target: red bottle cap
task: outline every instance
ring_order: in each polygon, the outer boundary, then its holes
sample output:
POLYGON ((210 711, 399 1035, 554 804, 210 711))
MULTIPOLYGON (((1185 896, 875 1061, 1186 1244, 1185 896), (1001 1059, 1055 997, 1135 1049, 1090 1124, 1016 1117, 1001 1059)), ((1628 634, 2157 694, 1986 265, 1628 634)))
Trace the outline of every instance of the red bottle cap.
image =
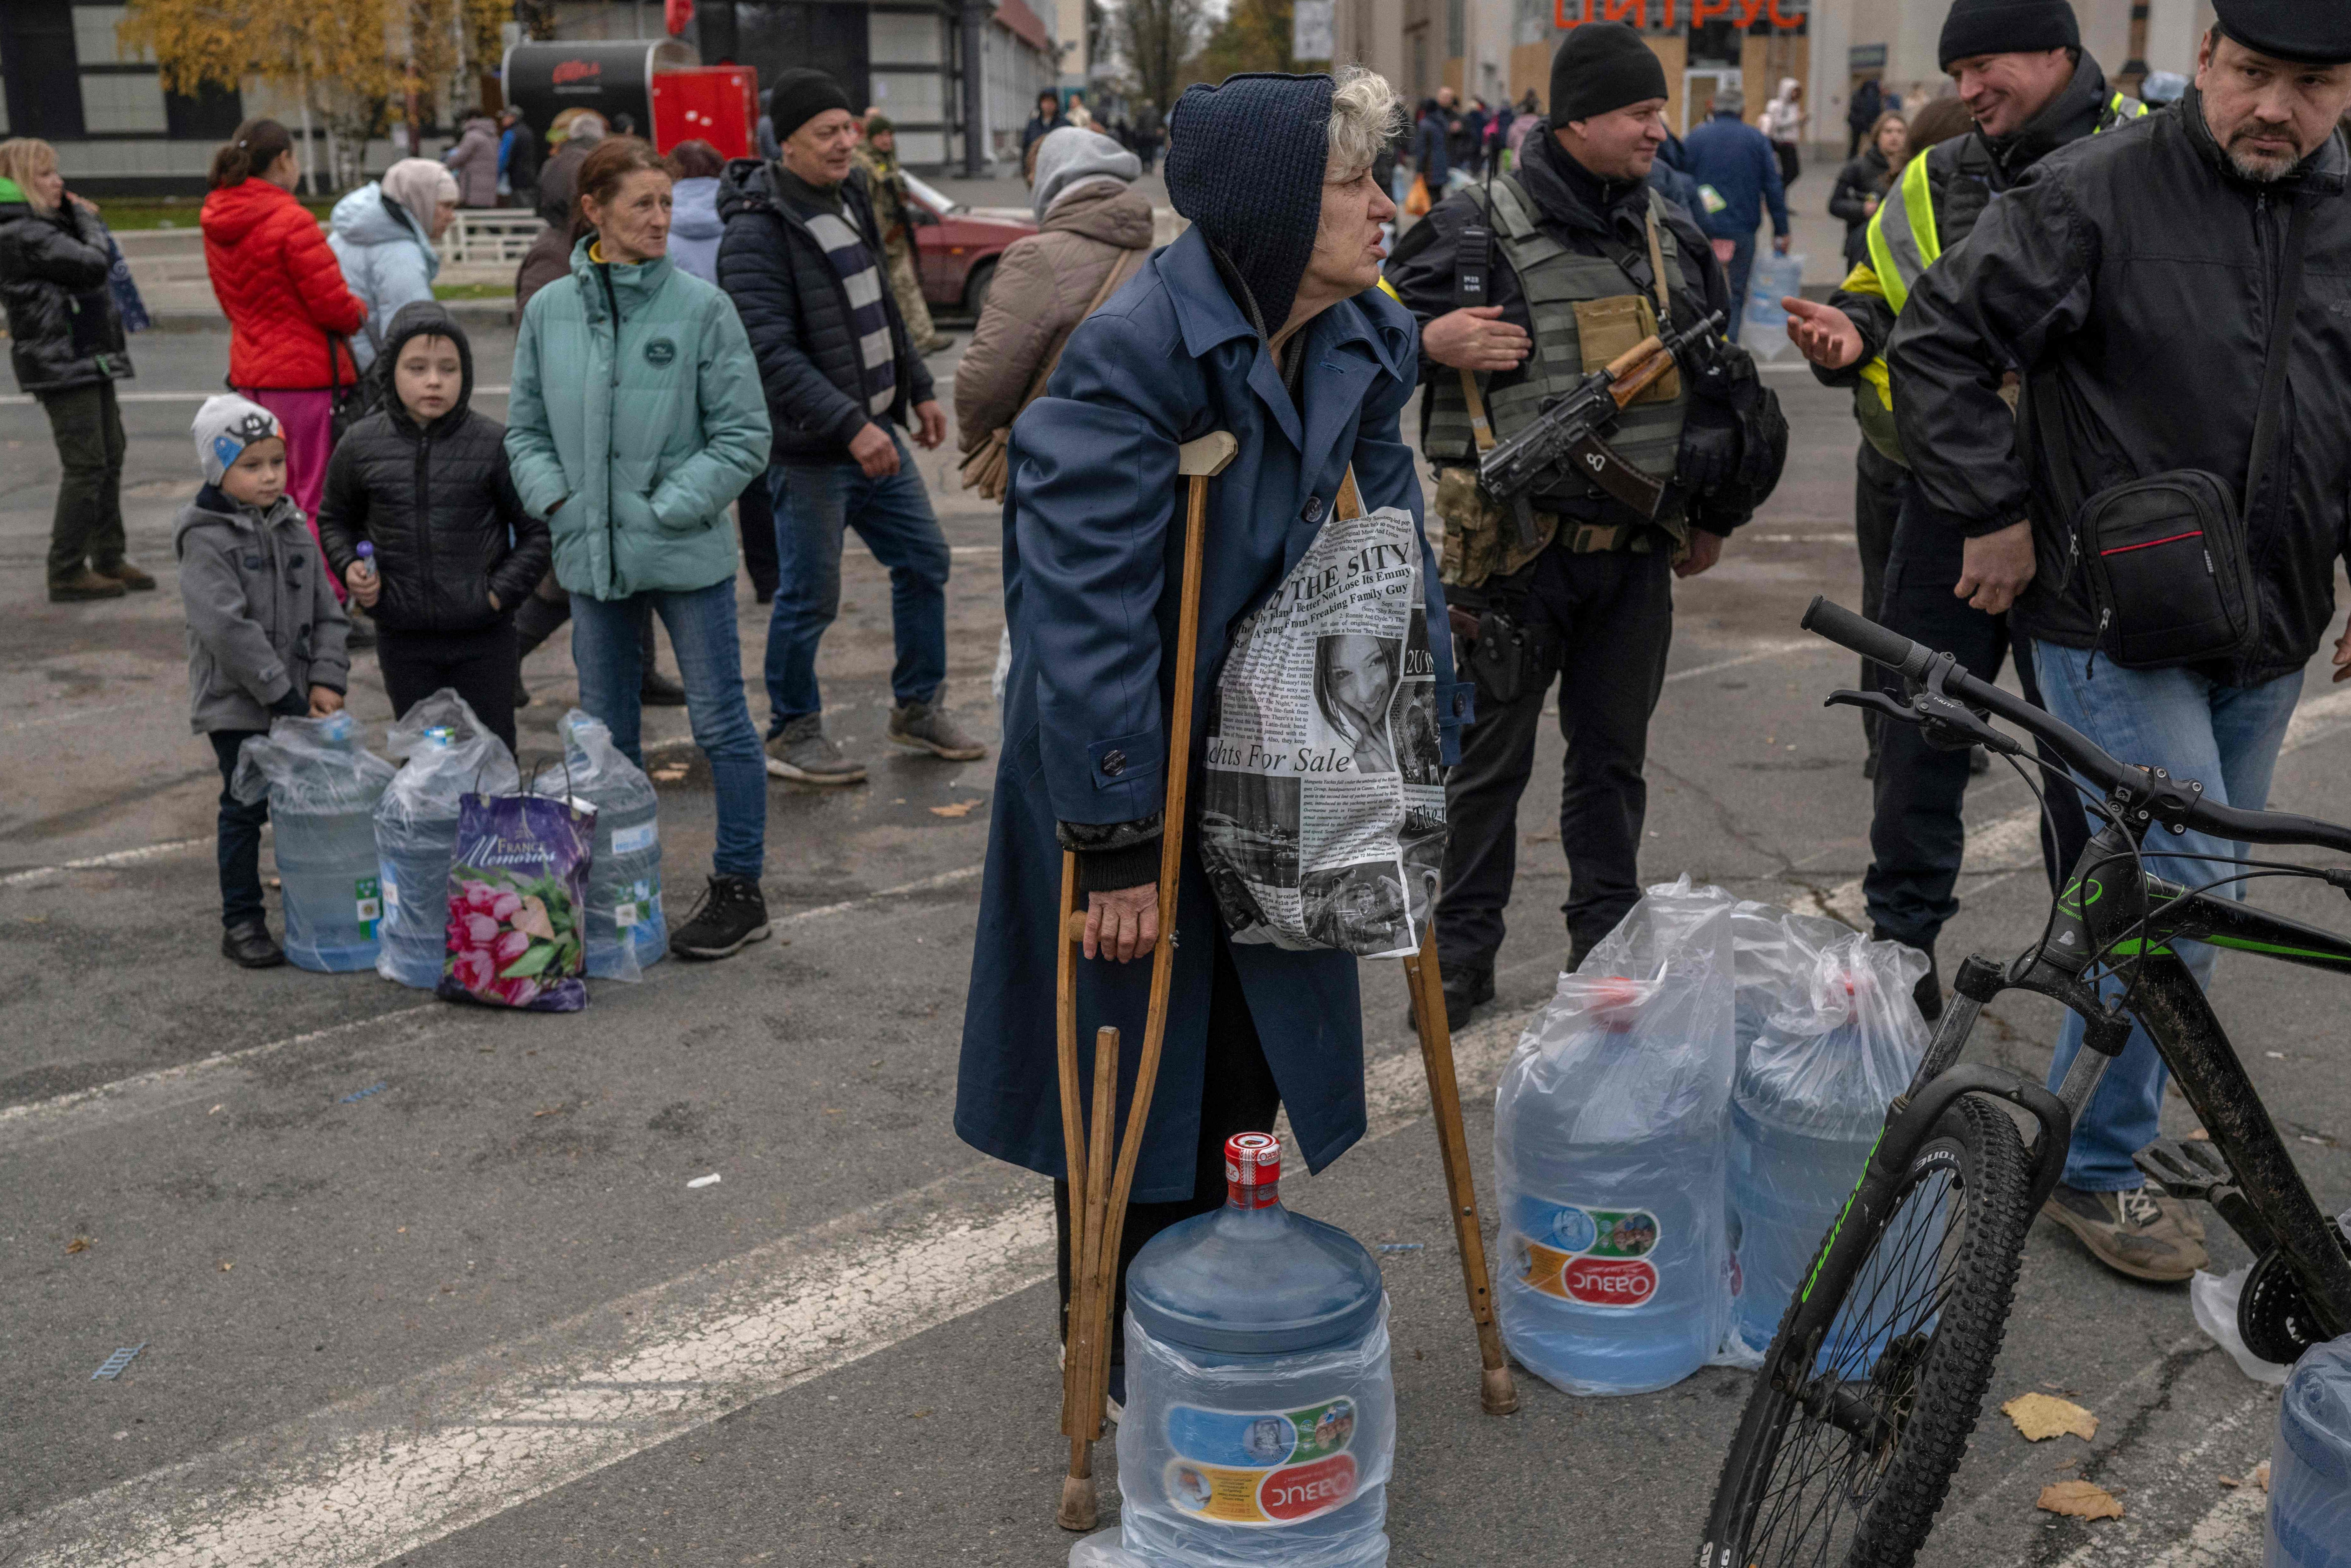
POLYGON ((1280 1148, 1278 1139, 1265 1133, 1248 1133, 1228 1136, 1225 1148, 1229 1206, 1254 1209, 1276 1205, 1280 1166, 1280 1148))

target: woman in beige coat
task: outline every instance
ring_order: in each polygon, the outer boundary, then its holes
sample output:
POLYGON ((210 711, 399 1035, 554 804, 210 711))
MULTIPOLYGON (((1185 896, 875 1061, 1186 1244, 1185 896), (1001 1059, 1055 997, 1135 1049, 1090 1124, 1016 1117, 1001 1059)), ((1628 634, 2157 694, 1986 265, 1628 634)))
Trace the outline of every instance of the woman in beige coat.
POLYGON ((960 449, 968 455, 987 444, 995 433, 1008 426, 1034 390, 1040 371, 1060 349, 1122 260, 1126 277, 1136 274, 1153 242, 1153 211, 1147 199, 1130 187, 1141 172, 1137 157, 1099 132, 1064 126, 1039 141, 1032 202, 1041 230, 1015 242, 1002 255, 977 328, 956 371, 955 388, 960 449))

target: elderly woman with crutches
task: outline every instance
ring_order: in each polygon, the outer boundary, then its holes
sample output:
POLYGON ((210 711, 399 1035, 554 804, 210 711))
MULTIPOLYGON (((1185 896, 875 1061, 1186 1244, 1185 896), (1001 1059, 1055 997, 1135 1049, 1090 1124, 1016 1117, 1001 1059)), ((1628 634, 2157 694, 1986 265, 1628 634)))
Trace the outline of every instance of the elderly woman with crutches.
MULTIPOLYGON (((956 1129, 974 1147, 1056 1178, 1065 1335, 1077 1362, 1069 1234, 1088 1206, 1111 1210, 1110 1344, 1091 1350, 1117 1414, 1125 1265, 1159 1230, 1224 1202, 1227 1135, 1270 1129, 1284 1105, 1302 1159, 1319 1171, 1365 1133, 1364 1051, 1355 956, 1228 941, 1181 810, 1232 626, 1273 591, 1337 507, 1351 467, 1362 508, 1403 507, 1419 521, 1424 497, 1398 419, 1416 391, 1416 336, 1411 317, 1376 287, 1393 204, 1370 173, 1401 112, 1386 81, 1355 68, 1330 76, 1244 75, 1187 91, 1173 116, 1165 177, 1173 204, 1193 226, 1076 329, 1047 389, 1013 426, 1004 538, 1005 591, 1012 653, 977 944, 963 1036, 956 1129), (1134 1151, 1113 1178, 1100 1159, 1073 1191, 1101 1025, 1117 1030, 1116 1143, 1134 1151), (1138 1140, 1128 1112, 1148 1103, 1138 1140)), ((1448 638, 1433 649, 1445 762, 1455 759, 1458 722, 1448 638)), ((1422 542, 1427 624, 1446 626, 1436 558, 1422 542)), ((1102 1405, 1073 1419, 1071 1498, 1102 1405)))

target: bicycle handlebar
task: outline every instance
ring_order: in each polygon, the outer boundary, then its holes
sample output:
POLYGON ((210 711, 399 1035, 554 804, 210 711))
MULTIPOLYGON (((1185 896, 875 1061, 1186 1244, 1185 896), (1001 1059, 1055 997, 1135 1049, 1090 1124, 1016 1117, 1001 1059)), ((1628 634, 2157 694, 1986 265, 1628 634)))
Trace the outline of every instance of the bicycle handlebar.
MULTIPOLYGON (((2084 778, 2109 794, 2126 783, 2141 793, 2158 787, 2148 769, 2120 763, 2077 731, 2041 709, 1953 665, 1944 678, 1944 691, 1961 701, 1991 713, 2033 736, 2084 778)), ((2237 809, 2203 799, 2185 789, 2185 781, 2176 780, 2170 813, 2185 825, 2223 839, 2251 843, 2315 846, 2351 854, 2351 828, 2294 814, 2237 809)), ((1802 620, 1801 627, 1914 680, 1924 680, 1937 652, 1815 595, 1802 620)))

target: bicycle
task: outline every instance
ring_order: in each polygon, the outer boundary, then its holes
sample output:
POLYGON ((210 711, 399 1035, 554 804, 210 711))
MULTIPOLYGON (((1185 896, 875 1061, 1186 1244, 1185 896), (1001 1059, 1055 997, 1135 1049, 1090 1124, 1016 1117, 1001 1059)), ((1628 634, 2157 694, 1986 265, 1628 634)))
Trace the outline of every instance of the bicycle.
POLYGON ((2351 1330, 2351 1239, 2314 1201, 2209 1003, 2171 944, 2183 939, 2338 972, 2351 971, 2351 940, 2210 894, 2249 875, 2309 875, 2351 894, 2351 869, 2228 860, 2214 882, 2192 888, 2147 873, 2141 847, 2150 832, 2197 830, 2245 844, 2302 845, 2351 853, 2351 826, 2205 801, 2200 783, 2117 761, 2047 713, 1968 674, 1949 653, 1936 653, 1816 596, 1802 626, 1906 676, 1916 693, 1907 704, 1882 693, 1835 692, 1828 700, 1922 727, 1938 746, 1982 745, 2011 760, 2036 762, 2069 789, 2076 780, 1988 721, 1996 716, 2027 733, 2100 792, 2082 791, 2105 823, 2078 859, 2037 940, 2007 964, 1970 956, 1908 1088, 1894 1101, 1865 1169, 1784 1316, 1751 1393, 1712 1501, 1698 1568, 1766 1568, 1789 1563, 1907 1568, 1928 1534, 1986 1399, 2031 1221, 2061 1176, 2074 1123, 2137 1020, 2147 1027, 2210 1142, 2159 1142, 2137 1156, 2142 1171, 2179 1198, 2209 1203, 2258 1258, 2241 1294, 2237 1324, 2248 1348, 2267 1361, 2290 1363, 2312 1344, 2351 1330), (2047 995, 2085 1018, 2087 1039, 2056 1093, 2002 1067, 1959 1061, 1983 1007, 2006 989, 2047 995), (2000 1101, 2022 1109, 2037 1129, 2031 1148, 2000 1101))

